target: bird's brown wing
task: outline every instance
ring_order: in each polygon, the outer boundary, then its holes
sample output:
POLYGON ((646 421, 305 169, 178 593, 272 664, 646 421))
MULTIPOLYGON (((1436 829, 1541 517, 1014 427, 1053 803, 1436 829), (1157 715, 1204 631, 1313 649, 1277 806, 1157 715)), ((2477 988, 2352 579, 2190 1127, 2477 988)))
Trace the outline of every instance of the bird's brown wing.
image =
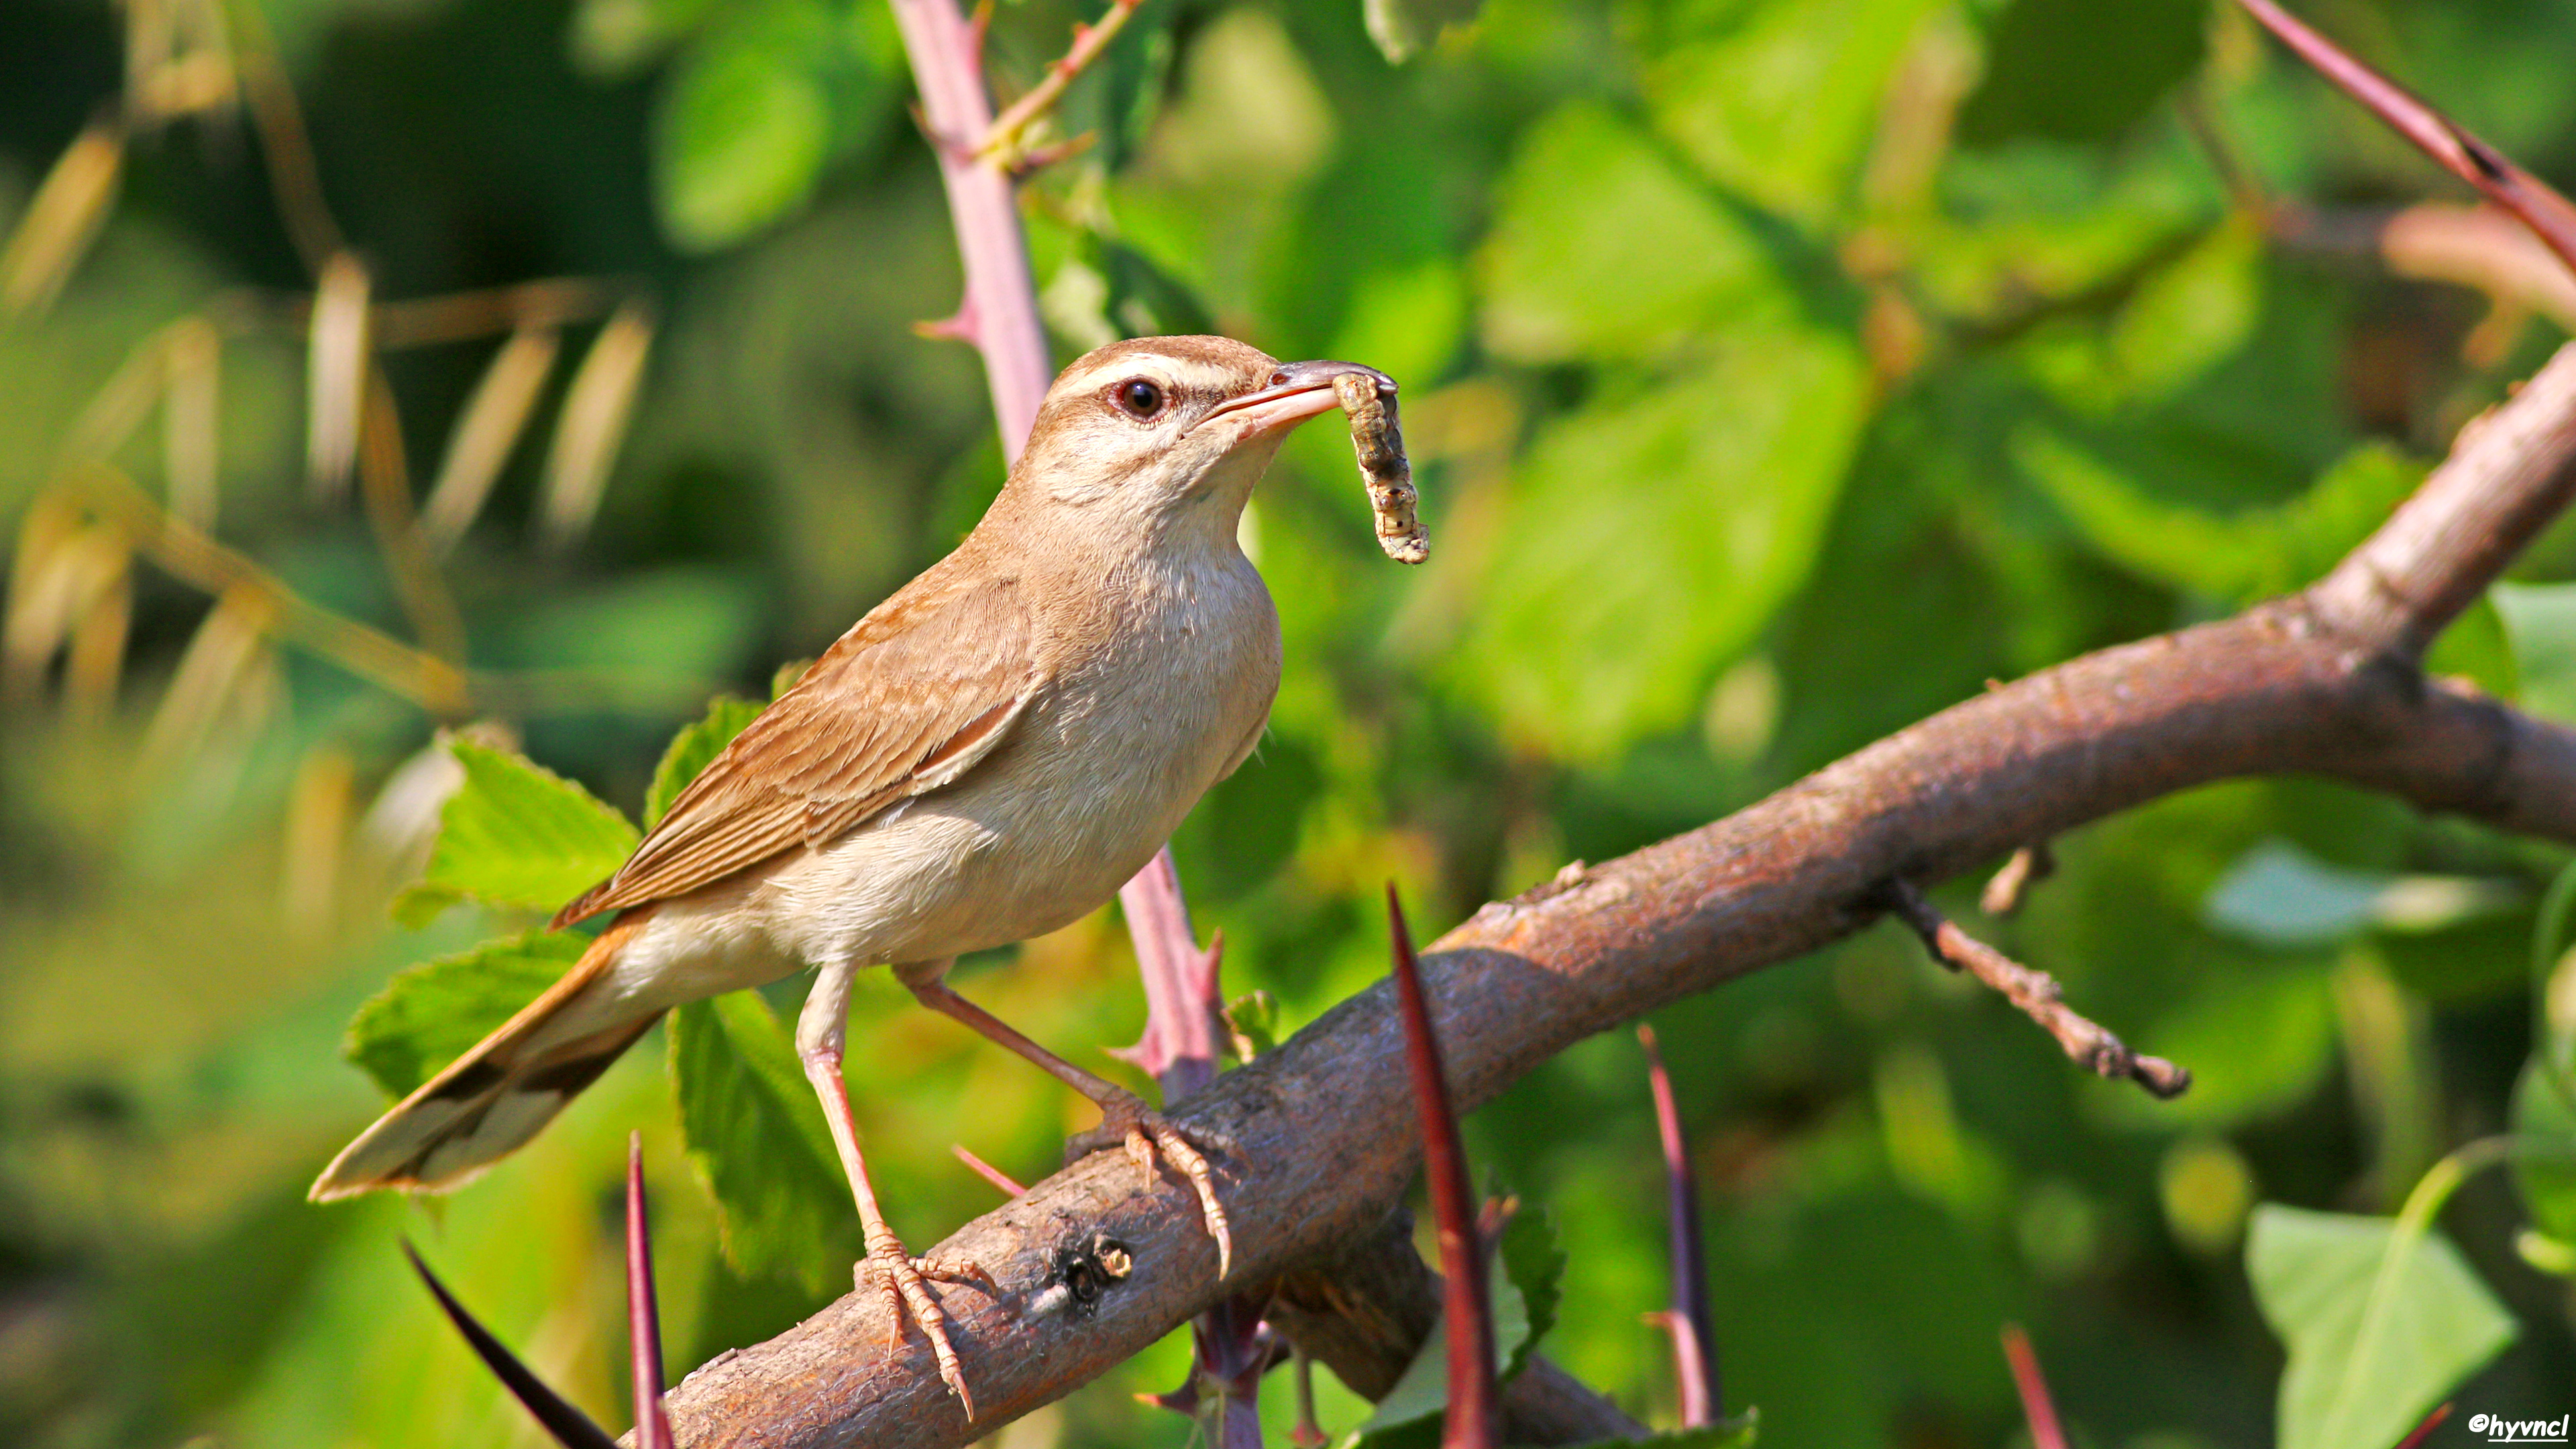
POLYGON ((599 912, 693 892, 796 847, 827 842, 896 802, 954 781, 999 744, 1035 690, 1032 631, 1016 578, 987 579, 968 585, 906 589, 861 621, 694 779, 615 875, 564 908, 552 924, 558 929, 599 912))

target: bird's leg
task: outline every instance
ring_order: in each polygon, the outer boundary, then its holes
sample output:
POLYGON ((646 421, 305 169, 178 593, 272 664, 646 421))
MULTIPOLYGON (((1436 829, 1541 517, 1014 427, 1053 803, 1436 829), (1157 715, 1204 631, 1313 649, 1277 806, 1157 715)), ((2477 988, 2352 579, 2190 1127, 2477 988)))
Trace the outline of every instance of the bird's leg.
POLYGON ((881 1213, 859 1146, 842 1071, 848 1000, 854 971, 848 963, 823 966, 801 1012, 796 1035, 797 1052, 808 1079, 816 1091, 862 1220, 866 1254, 854 1271, 855 1286, 865 1289, 873 1278, 886 1301, 891 1321, 889 1347, 900 1345, 907 1310, 932 1345, 941 1378, 959 1400, 969 1421, 974 1417, 974 1403, 946 1328, 946 1315, 928 1289, 925 1277, 977 1282, 993 1292, 992 1280, 978 1266, 912 1259, 881 1213))
MULTIPOLYGON (((1098 1150, 1120 1142, 1147 1175, 1149 1187, 1156 1181, 1158 1148, 1189 1181, 1199 1198, 1204 1223, 1218 1249, 1220 1281, 1230 1269, 1231 1239, 1229 1220, 1216 1194, 1213 1171, 1204 1153, 1174 1124, 1133 1093, 1068 1062, 954 991, 943 979, 951 961, 896 964, 895 974, 923 1005, 951 1017, 1024 1058, 1097 1103, 1104 1113, 1100 1129, 1073 1139, 1075 1152, 1098 1150)), ((1195 1129, 1216 1148, 1227 1144, 1202 1129, 1195 1129)))

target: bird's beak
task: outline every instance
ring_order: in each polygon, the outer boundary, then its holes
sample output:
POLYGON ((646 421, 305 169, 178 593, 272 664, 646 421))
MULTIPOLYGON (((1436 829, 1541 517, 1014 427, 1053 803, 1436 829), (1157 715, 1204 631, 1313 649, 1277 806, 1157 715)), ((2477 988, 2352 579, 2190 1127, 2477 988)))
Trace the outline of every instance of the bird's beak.
POLYGON ((1393 396, 1396 384, 1383 373, 1356 363, 1327 360, 1284 363, 1272 375, 1268 386, 1221 402, 1200 418, 1201 426, 1222 417, 1237 417, 1247 437, 1284 429, 1338 407, 1333 379, 1351 373, 1372 379, 1382 396, 1393 396))

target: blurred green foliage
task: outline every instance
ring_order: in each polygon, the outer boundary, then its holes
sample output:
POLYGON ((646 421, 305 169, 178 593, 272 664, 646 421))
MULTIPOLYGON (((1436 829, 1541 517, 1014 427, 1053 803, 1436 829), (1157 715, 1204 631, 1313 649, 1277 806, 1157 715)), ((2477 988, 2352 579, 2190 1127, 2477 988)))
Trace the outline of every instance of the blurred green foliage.
MULTIPOLYGON (((2294 587, 2350 543, 2557 337, 2514 306, 2274 240, 2230 198, 2227 173, 2336 217, 2451 191, 2226 8, 2162 0, 1498 0, 1434 38, 1448 7, 1152 0, 1059 117, 1098 144, 1030 185, 1031 251, 1061 356, 1123 332, 1217 326, 1283 357, 1352 356, 1398 376, 1436 553, 1422 572, 1377 558, 1344 441, 1317 427, 1292 440, 1245 528, 1279 604, 1291 662, 1263 751, 1197 811, 1175 845, 1200 918, 1290 1031, 1386 970, 1374 892, 1392 876, 1436 918, 1704 821, 2000 678, 2294 587), (1399 68, 1371 41, 1370 15, 1423 45, 1399 68)), ((219 708, 172 710, 206 597, 142 564, 113 694, 50 685, 0 715, 0 1438, 40 1446, 500 1442, 526 1431, 402 1268, 391 1239, 409 1231, 475 1310, 605 1422, 623 1390, 614 1197, 627 1129, 645 1130, 673 1359, 686 1364, 781 1330, 828 1296, 854 1243, 791 1060, 714 1102, 675 1102, 656 1052, 635 1052, 522 1154, 443 1202, 304 1206, 312 1172, 436 1053, 340 1055, 344 1023, 398 971, 525 928, 595 878, 624 822, 567 808, 543 879, 440 874, 433 720, 305 652, 257 654, 219 708), (811 1157, 818 1187, 746 1240, 684 1163, 683 1112, 811 1157), (385 908, 424 874, 461 901, 397 926, 385 908)), ((1784 1446, 2004 1444, 2019 1429, 1995 1326, 2028 1322, 2064 1413, 2091 1443, 2146 1449, 2279 1443, 2282 1370, 2317 1351, 2242 1247, 2258 1200, 2377 1232, 2420 1173, 2458 1143, 2508 1130, 2565 1141, 2576 988, 2565 923, 2538 919, 2565 855, 2307 780, 2232 783, 2153 803, 2056 844, 2060 869, 2013 922, 1973 923, 2201 1085, 2170 1107, 2077 1074, 2045 1038, 1884 929, 1659 1015, 1708 1195, 1712 1292, 1729 1397, 1784 1446)), ((753 698, 971 526, 1000 475, 975 359, 909 329, 956 304, 954 246, 886 13, 864 0, 262 0, 333 210, 388 300, 576 276, 653 298, 661 320, 641 401, 593 529, 567 548, 540 542, 544 448, 523 445, 443 567, 478 668, 616 683, 498 710, 484 728, 626 813, 668 801, 655 761, 718 687, 753 698)), ((0 324, 0 518, 19 529, 75 422, 136 347, 185 315, 242 316, 223 348, 214 530, 322 606, 410 638, 403 598, 362 515, 305 496, 303 335, 275 309, 311 284, 273 210, 254 129, 227 107, 129 144, 113 214, 48 311, 0 324)), ((1662 1423, 1674 1400, 1662 1340, 1636 1318, 1666 1300, 1655 1129, 1635 1049, 1609 1036, 1574 1048, 1470 1121, 1472 1152, 1552 1214, 1569 1261, 1549 1352, 1662 1423)), ((1034 1177, 1088 1111, 876 977, 861 984, 849 1053, 858 1111, 893 1223, 918 1248, 993 1201, 947 1144, 1034 1177)), ((2313 16, 2546 176, 2576 180, 2576 18, 2551 0, 2336 0, 2313 16)), ((2461 1188, 2431 1259, 2500 1305, 2515 1338, 2455 1391, 2464 1412, 2555 1417, 2575 1376, 2567 1177, 2535 1159, 2461 1188)), ((123 82, 121 12, 94 0, 32 0, 0 22, 0 226, 123 82)), ((979 1001, 1069 1055, 1134 1038, 1143 1002, 1111 916, 963 968, 979 1001)), ((2576 718, 2576 530, 2555 530, 2434 661, 2558 718, 2576 718)), ((1127 1399, 1180 1378, 1177 1338, 1011 1433, 1013 1445, 1183 1444, 1190 1427, 1127 1399)), ((414 477, 430 479, 497 337, 386 349, 414 477)), ((1023 0, 995 11, 991 71, 1005 96, 1032 84, 1087 11, 1023 0)), ((782 1046, 798 984, 684 1017, 672 1053, 727 1033, 782 1046)), ((153 491, 179 482, 154 420, 116 458, 153 491)), ((1368 1407, 1325 1384, 1327 1426, 1354 1428, 1368 1407)))

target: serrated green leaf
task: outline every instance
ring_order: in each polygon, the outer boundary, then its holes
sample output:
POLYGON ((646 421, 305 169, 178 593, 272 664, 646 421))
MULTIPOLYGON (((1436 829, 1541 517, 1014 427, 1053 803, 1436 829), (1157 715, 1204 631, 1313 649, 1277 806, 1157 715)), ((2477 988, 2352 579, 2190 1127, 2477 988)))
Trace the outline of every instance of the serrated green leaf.
POLYGON ((716 1200, 726 1260, 744 1275, 789 1277, 816 1292, 844 1278, 860 1244, 853 1200, 815 1094, 803 1074, 789 1032, 756 992, 735 992, 681 1006, 672 1015, 669 1032, 673 1086, 689 1157, 716 1200))
POLYGON ((2248 1274, 2265 1319, 2288 1346, 2289 1358, 2278 1396, 2279 1449, 2348 1449, 2352 1446, 2394 1444, 2449 1391, 2515 1339, 2517 1326, 2437 1229, 2407 1241, 2390 1219, 2315 1212, 2264 1203, 2253 1214, 2246 1252, 2248 1274), (2402 1256, 2373 1344, 2361 1344, 2372 1288, 2392 1254, 2402 1256))
POLYGON ((647 831, 657 824, 681 792, 726 746, 764 710, 760 703, 727 695, 712 700, 706 716, 675 734, 659 763, 645 799, 644 820, 647 831))
POLYGON ((423 879, 396 902, 396 918, 415 926, 462 898, 501 908, 552 911, 615 872, 637 844, 638 833, 620 814, 581 787, 513 753, 455 737, 447 747, 466 773, 464 782, 441 810, 441 828, 423 879))
POLYGON ((1700 333, 1718 315, 1739 321, 1748 307, 1783 316, 1791 303, 1778 271, 1754 235, 1628 121, 1595 103, 1577 101, 1533 125, 1498 188, 1496 223, 1476 259, 1483 336, 1498 355, 1529 362, 1656 356, 1700 333))
MULTIPOLYGON (((1529 1356, 1554 1325, 1568 1256, 1558 1239, 1552 1219, 1544 1209, 1525 1208, 1511 1217, 1502 1230, 1497 1250, 1502 1274, 1523 1304, 1523 1324, 1518 1346, 1504 1351, 1504 1365, 1499 1379, 1507 1383, 1523 1371, 1529 1356)), ((1498 1312, 1498 1343, 1501 1328, 1498 1312)))
POLYGON ((760 45, 714 45, 688 58, 666 87, 655 133, 655 192, 666 233, 685 251, 709 252, 743 240, 800 206, 810 195, 830 146, 831 116, 827 94, 802 57, 782 48, 760 45))
POLYGON ((572 933, 535 932, 489 942, 469 951, 432 960, 397 973, 380 993, 368 1000, 350 1020, 343 1046, 343 1056, 369 1073, 390 1096, 403 1098, 537 997, 578 961, 589 939, 572 933))
POLYGON ((1813 328, 1733 328, 1720 355, 1661 385, 1613 387, 1598 401, 1545 427, 1518 471, 1469 638, 1452 665, 1469 689, 1484 696, 1516 740, 1562 758, 1597 763, 1650 734, 1693 719, 1721 666, 1748 645, 1810 572, 1867 416, 1867 368, 1846 338, 1813 328))

